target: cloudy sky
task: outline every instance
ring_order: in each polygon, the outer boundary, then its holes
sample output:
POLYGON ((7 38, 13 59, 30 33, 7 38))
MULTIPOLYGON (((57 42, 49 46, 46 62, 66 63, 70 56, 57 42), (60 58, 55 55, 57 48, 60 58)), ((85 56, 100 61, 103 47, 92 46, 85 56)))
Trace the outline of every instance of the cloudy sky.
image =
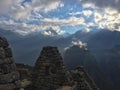
POLYGON ((27 35, 34 32, 41 32, 45 35, 51 35, 51 31, 45 31, 51 29, 55 31, 58 35, 61 35, 65 33, 69 33, 72 34, 79 30, 84 30, 87 32, 88 32, 94 29, 92 28, 101 29, 107 29, 112 31, 115 30, 120 31, 120 0, 0 0, 0 28, 1 28, 5 30, 10 30, 14 32, 18 33, 22 35, 27 35))

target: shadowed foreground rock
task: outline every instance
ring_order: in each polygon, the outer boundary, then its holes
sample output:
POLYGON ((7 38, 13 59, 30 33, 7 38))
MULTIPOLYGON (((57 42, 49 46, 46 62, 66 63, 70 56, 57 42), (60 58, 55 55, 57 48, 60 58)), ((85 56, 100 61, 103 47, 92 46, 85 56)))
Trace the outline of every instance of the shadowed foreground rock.
POLYGON ((33 70, 33 79, 32 77, 33 82, 34 90, 99 90, 92 79, 91 79, 85 71, 80 67, 70 72, 66 69, 62 58, 57 48, 58 47, 53 47, 47 46, 49 47, 44 47, 42 51, 41 50, 41 54, 37 60, 35 66, 33 70))
POLYGON ((12 57, 12 53, 10 47, 9 49, 9 45, 7 41, 4 37, 0 37, 0 90, 20 90, 21 86, 19 79, 19 74, 16 70, 16 66, 12 57))

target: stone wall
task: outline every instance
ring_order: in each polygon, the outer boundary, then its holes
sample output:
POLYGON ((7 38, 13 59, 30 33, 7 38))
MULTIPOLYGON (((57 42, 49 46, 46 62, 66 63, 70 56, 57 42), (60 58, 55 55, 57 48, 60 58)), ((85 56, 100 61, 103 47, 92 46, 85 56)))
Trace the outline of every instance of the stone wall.
POLYGON ((9 45, 7 41, 4 37, 0 37, 0 90, 13 90, 17 89, 18 90, 20 88, 21 88, 20 82, 19 79, 19 74, 16 70, 16 66, 13 59, 11 49, 10 50, 9 45))
POLYGON ((76 81, 76 87, 77 85, 76 90, 99 90, 99 89, 96 85, 94 81, 92 79, 87 73, 88 72, 85 72, 84 68, 81 66, 77 67, 76 69, 71 71, 71 74, 74 80, 75 83, 76 81))
POLYGON ((69 73, 65 67, 64 62, 63 64, 63 60, 57 48, 58 47, 44 47, 42 51, 41 52, 40 56, 37 60, 33 71, 34 75, 33 76, 33 81, 34 87, 38 90, 54 90, 60 87, 65 85, 69 85, 72 84, 71 77, 69 73))

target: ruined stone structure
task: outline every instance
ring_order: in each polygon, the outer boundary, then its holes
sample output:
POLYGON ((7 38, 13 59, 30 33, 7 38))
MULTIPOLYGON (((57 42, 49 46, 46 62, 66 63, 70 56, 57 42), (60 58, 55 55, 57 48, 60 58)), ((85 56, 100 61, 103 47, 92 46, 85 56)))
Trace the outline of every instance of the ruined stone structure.
POLYGON ((33 70, 33 82, 34 90, 99 90, 95 84, 92 80, 92 79, 89 78, 88 74, 85 73, 84 69, 80 68, 78 68, 70 72, 67 70, 66 69, 62 58, 57 48, 58 47, 53 47, 47 46, 49 47, 44 47, 42 51, 41 50, 41 54, 37 60, 35 64, 35 66, 33 70))
POLYGON ((19 64, 20 67, 18 67, 21 72, 21 79, 23 78, 24 79, 22 82, 22 79, 20 82, 19 77, 20 77, 18 72, 17 71, 16 66, 13 59, 11 50, 9 47, 9 45, 6 39, 2 37, 0 37, 0 90, 24 90, 20 87, 24 87, 25 90, 99 90, 92 79, 89 76, 82 67, 79 67, 69 72, 66 68, 64 64, 64 62, 57 48, 58 47, 53 47, 47 46, 49 47, 44 47, 34 66, 33 71, 32 71, 32 67, 26 66, 25 68, 24 66, 19 64), (25 75, 26 71, 30 71, 30 75, 25 75), (32 82, 31 79, 31 71, 32 73, 32 82), (30 68, 31 70, 27 70, 30 68))
POLYGON ((72 82, 71 77, 68 71, 67 71, 63 62, 63 60, 57 48, 58 47, 44 47, 42 51, 41 50, 41 54, 40 56, 37 60, 33 71, 34 75, 33 76, 33 82, 34 86, 36 89, 37 90, 54 90, 62 86, 67 85, 72 85, 72 82))
POLYGON ((100 90, 98 88, 91 77, 89 76, 87 72, 85 72, 84 68, 82 66, 78 66, 76 69, 71 71, 71 74, 73 78, 74 82, 76 82, 76 87, 77 85, 76 90, 100 90))
POLYGON ((19 90, 21 86, 20 83, 19 78, 19 74, 16 70, 16 66, 12 57, 12 53, 10 47, 9 49, 9 45, 7 41, 4 37, 0 37, 0 90, 19 90))

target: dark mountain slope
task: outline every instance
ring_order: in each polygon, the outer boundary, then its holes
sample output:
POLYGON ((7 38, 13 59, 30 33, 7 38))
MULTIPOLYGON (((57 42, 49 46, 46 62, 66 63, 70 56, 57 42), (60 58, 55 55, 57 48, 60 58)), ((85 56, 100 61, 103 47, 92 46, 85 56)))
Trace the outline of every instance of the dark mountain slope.
POLYGON ((103 73, 99 68, 95 58, 91 53, 90 51, 83 48, 81 48, 78 46, 74 46, 72 47, 71 47, 67 50, 66 51, 64 55, 64 58, 65 62, 70 69, 73 69, 73 67, 78 66, 79 66, 79 65, 84 67, 92 77, 95 81, 99 87, 100 89, 101 90, 113 90, 112 87, 111 83, 107 79, 103 73))

